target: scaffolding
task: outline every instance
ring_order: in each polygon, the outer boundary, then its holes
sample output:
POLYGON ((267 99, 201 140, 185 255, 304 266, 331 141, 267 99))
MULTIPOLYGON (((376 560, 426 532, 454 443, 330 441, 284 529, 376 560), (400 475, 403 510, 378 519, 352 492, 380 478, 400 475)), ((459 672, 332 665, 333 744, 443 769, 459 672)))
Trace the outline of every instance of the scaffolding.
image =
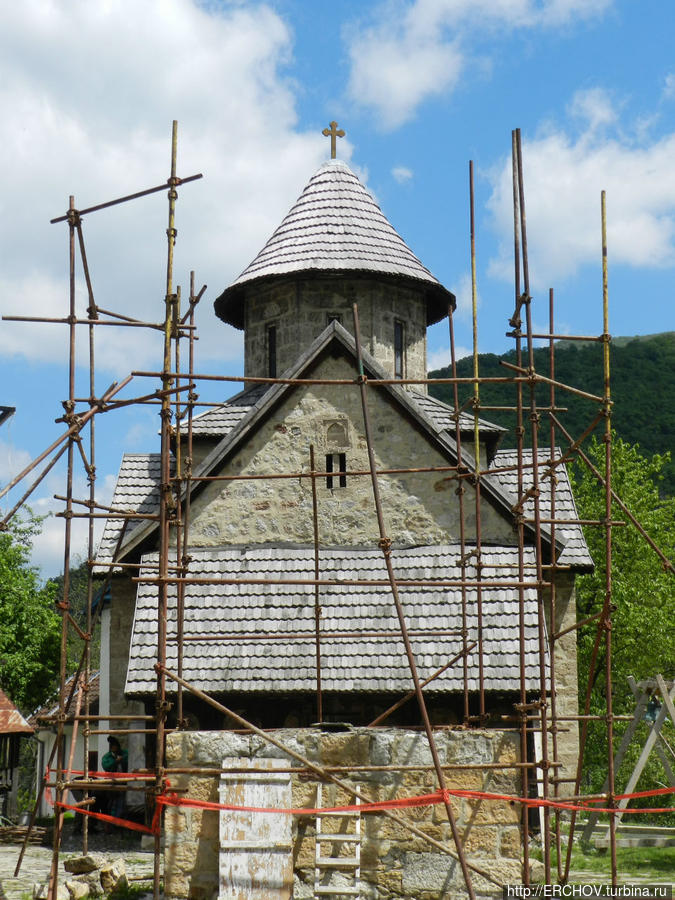
MULTIPOLYGON (((59 710, 56 717, 57 737, 42 788, 55 788, 57 809, 49 897, 56 897, 64 799, 69 788, 135 790, 155 801, 158 819, 167 785, 164 750, 169 707, 168 684, 175 685, 177 728, 185 728, 184 692, 214 707, 236 726, 281 749, 295 763, 288 771, 305 772, 322 782, 337 785, 366 805, 370 798, 343 780, 350 766, 320 766, 187 681, 183 671, 185 589, 198 581, 189 567, 191 489, 200 479, 192 471, 193 412, 202 405, 196 392, 200 382, 323 385, 359 392, 369 467, 346 472, 344 476, 370 478, 381 552, 412 682, 412 690, 369 724, 375 728, 412 696, 416 699, 453 839, 452 846, 437 841, 396 810, 381 811, 416 835, 459 861, 468 896, 473 898, 472 871, 498 884, 496 878, 468 860, 446 788, 446 771, 472 767, 441 764, 423 690, 450 667, 462 667, 464 726, 485 724, 483 592, 495 583, 482 576, 481 487, 488 470, 481 469, 479 435, 482 384, 491 381, 513 385, 517 461, 509 469, 517 479, 517 567, 505 585, 518 596, 520 692, 512 716, 504 716, 520 733, 520 763, 492 767, 519 770, 524 802, 536 788, 542 800, 545 881, 569 879, 577 811, 563 824, 561 799, 584 801, 581 788, 586 738, 591 720, 606 722, 608 747, 605 807, 617 810, 613 748, 612 667, 612 532, 615 501, 673 575, 674 567, 612 491, 612 456, 609 311, 605 196, 601 195, 603 333, 595 336, 556 335, 553 290, 549 295, 549 332, 534 333, 530 289, 523 167, 520 131, 513 132, 514 311, 509 321, 517 359, 503 378, 480 378, 478 359, 473 169, 470 165, 471 255, 474 342, 472 378, 458 378, 452 305, 448 307, 452 377, 441 379, 372 379, 365 374, 357 304, 353 309, 353 328, 359 372, 354 380, 258 378, 200 374, 195 371, 195 309, 206 288, 196 292, 193 271, 186 308, 181 307, 181 288, 174 288, 175 215, 179 188, 202 176, 177 177, 177 124, 173 124, 170 177, 160 185, 81 210, 71 195, 67 213, 51 221, 67 224, 69 235, 69 313, 63 318, 4 317, 9 321, 61 323, 69 329, 69 393, 64 405, 64 432, 0 492, 0 498, 44 466, 2 521, 4 528, 63 455, 68 465, 62 515, 65 521, 59 710), (461 651, 424 681, 418 672, 392 557, 379 487, 382 474, 445 471, 458 482, 460 574, 437 584, 461 588, 461 651), (115 517, 123 523, 101 592, 102 597, 120 563, 117 558, 129 524, 141 518, 158 523, 160 541, 155 572, 131 568, 135 581, 157 586, 156 698, 154 715, 91 715, 88 693, 91 639, 104 603, 94 605, 95 519, 115 517), (590 467, 605 493, 605 515, 596 521, 575 522, 604 530, 606 582, 602 610, 572 629, 594 624, 597 628, 581 715, 563 717, 556 708, 555 644, 568 632, 546 627, 545 608, 549 603, 552 623, 556 622, 556 575, 565 568, 556 561, 556 471, 576 457, 590 467), (97 306, 85 248, 83 220, 93 212, 168 190, 167 262, 163 322, 141 321, 97 306), (450 384, 453 392, 456 465, 423 469, 377 470, 368 395, 386 385, 428 384, 450 384), (108 507, 96 501, 96 418, 136 403, 160 405, 160 495, 158 513, 142 513, 108 507), (113 780, 72 781, 72 757, 65 759, 64 723, 75 699, 75 725, 83 728, 85 761, 92 735, 140 733, 155 736, 155 770, 123 788, 113 780), (95 384, 95 334, 102 327, 158 329, 164 337, 161 371, 135 371, 97 396, 95 384), (560 339, 598 342, 603 348, 603 393, 596 396, 555 379, 555 341, 560 339), (80 627, 70 612, 71 529, 75 517, 87 518, 89 575, 86 626, 80 627), (536 698, 527 686, 525 667, 525 600, 527 591, 537 591, 539 680, 536 698), (557 776, 559 727, 570 720, 581 725, 578 768, 570 791, 557 776), (571 392, 594 401, 598 412, 580 437, 570 435, 558 418, 560 394, 571 392), (82 328, 88 336, 89 397, 75 396, 76 336, 82 328), (604 653, 608 712, 602 716, 590 715, 592 677, 600 652, 604 653), (605 449, 604 471, 596 470, 581 445, 596 428, 601 428, 605 449), (76 257, 78 249, 89 302, 86 318, 75 315, 76 257), (471 711, 467 656, 475 650, 479 661, 478 714, 471 711), (81 641, 81 657, 74 678, 66 671, 67 645, 72 633, 81 641), (548 374, 535 370, 534 342, 544 340, 550 349, 548 374), (74 470, 79 458, 89 483, 88 498, 74 495, 74 470), (177 591, 176 633, 167 630, 169 588, 177 591), (473 417, 473 446, 467 447, 460 421, 468 405, 473 417), (122 392, 150 378, 158 388, 122 398, 122 392), (550 504, 544 513, 540 503, 540 484, 550 482, 550 504), (176 672, 167 667, 167 644, 177 643, 176 672), (470 608, 478 621, 477 638, 470 642, 467 624, 470 608), (540 423, 543 415, 549 422, 548 446, 541 447, 540 423), (550 536, 552 555, 548 562, 542 546, 542 525, 550 536), (533 733, 539 735, 540 758, 533 759, 529 747, 533 733), (469 541, 466 521, 475 518, 475 540, 469 541), (528 561, 525 546, 534 546, 534 564, 528 561), (473 488, 475 508, 465 494, 467 484, 473 488), (557 850, 557 872, 552 872, 552 847, 557 850), (526 423, 529 418, 530 448, 525 450, 526 423), (471 390, 469 403, 462 400, 461 390, 471 390), (555 450, 561 437, 568 448, 561 452, 555 450), (135 721, 135 728, 117 727, 135 721), (187 370, 183 366, 187 341, 187 370)), ((312 493, 315 575, 301 583, 315 587, 314 631, 284 635, 284 639, 314 641, 317 720, 323 721, 321 665, 321 585, 339 583, 320 577, 317 481, 335 474, 318 470, 312 446, 307 470, 259 475, 219 475, 209 479, 280 478, 309 479, 312 493)), ((528 802, 522 803, 522 883, 530 883, 528 802)), ((617 884, 615 815, 609 815, 611 884, 617 884)), ((154 897, 160 897, 160 829, 154 831, 154 897)), ((83 815, 83 852, 88 851, 88 815, 83 815)), ((213 768, 177 771, 217 775, 213 768)), ((218 583, 244 583, 245 579, 214 579, 218 583)), ((265 584, 286 584, 290 581, 269 577, 265 584)), ((85 812, 92 801, 87 796, 78 806, 85 812)), ((374 629, 368 636, 385 636, 374 629)))

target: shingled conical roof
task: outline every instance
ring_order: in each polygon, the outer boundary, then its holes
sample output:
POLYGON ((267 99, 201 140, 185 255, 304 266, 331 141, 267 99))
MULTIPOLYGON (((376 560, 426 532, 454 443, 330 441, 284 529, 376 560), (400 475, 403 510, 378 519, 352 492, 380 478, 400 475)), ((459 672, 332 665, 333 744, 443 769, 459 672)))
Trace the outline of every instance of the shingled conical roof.
POLYGON ((319 168, 287 215, 263 248, 245 270, 215 301, 215 311, 220 318, 236 327, 243 328, 243 289, 253 282, 300 273, 359 272, 415 282, 427 290, 427 317, 429 325, 447 314, 448 303, 454 303, 454 298, 416 257, 386 218, 375 201, 348 166, 342 161, 330 160, 319 168))

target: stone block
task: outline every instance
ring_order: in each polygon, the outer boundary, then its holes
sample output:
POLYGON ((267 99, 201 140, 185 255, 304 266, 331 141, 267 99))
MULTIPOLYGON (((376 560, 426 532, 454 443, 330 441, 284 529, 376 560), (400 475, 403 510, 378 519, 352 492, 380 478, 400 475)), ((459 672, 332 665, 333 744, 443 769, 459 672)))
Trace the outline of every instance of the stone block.
POLYGON ((168 877, 174 873, 182 874, 192 872, 195 868, 200 845, 198 841, 190 841, 167 846, 165 853, 164 866, 165 877, 168 877))
MULTIPOLYGON (((296 759, 271 743, 256 735, 250 736, 250 753, 252 758, 267 758, 282 759, 288 762, 289 765, 301 765, 296 759)), ((305 748, 297 739, 291 730, 283 730, 275 733, 274 737, 295 753, 305 756, 305 748)))
POLYGON ((394 741, 394 735, 390 732, 375 732, 370 739, 369 757, 371 765, 390 765, 392 761, 392 752, 394 741))
POLYGON ((164 883, 164 894, 165 900, 173 900, 173 898, 184 900, 190 893, 190 883, 189 879, 182 875, 174 874, 165 876, 164 883))
MULTIPOLYGON (((42 883, 34 883, 32 889, 32 894, 33 900, 47 900, 48 894, 48 882, 42 883)), ((59 882, 57 887, 56 900, 70 900, 71 895, 66 885, 59 882)), ((25 897, 29 895, 26 893, 21 896, 25 897)))
POLYGON ((104 893, 108 894, 121 889, 125 888, 128 884, 125 865, 123 859, 118 859, 104 865, 100 870, 100 880, 104 893))
POLYGON ((194 776, 189 779, 185 796, 191 799, 202 801, 214 802, 218 802, 218 797, 219 775, 215 774, 213 777, 205 776, 194 776))
POLYGON ((223 758, 250 757, 249 737, 226 731, 219 732, 193 732, 187 734, 187 759, 190 764, 197 766, 211 766, 221 768, 223 758))
POLYGON ((403 871, 401 867, 384 869, 377 872, 376 881, 377 887, 382 893, 375 894, 375 896, 396 897, 402 896, 403 892, 403 871))
POLYGON ((504 764, 511 764, 519 761, 520 753, 519 743, 520 739, 518 735, 502 733, 499 737, 494 748, 495 754, 495 761, 504 764))
POLYGON ((72 900, 82 900, 90 896, 90 889, 89 884, 85 881, 69 880, 71 881, 66 881, 65 885, 72 900))
MULTIPOLYGON (((462 823, 466 817, 466 808, 465 801, 461 798, 451 796, 450 803, 455 819, 458 824, 462 823)), ((439 824, 444 822, 448 822, 448 817, 446 808, 444 803, 439 803, 431 807, 431 821, 435 824, 439 824)))
POLYGON ((485 778, 484 771, 480 770, 457 770, 446 774, 446 787, 451 790, 455 789, 460 790, 473 790, 480 791, 489 789, 485 778))
MULTIPOLYGON (((34 883, 32 892, 33 900, 47 900, 48 894, 48 883, 34 883)), ((60 882, 57 884, 56 900, 70 900, 70 893, 65 885, 60 882)))
POLYGON ((351 731, 332 734, 331 733, 323 734, 321 740, 321 761, 324 766, 359 764, 369 759, 369 751, 370 735, 361 731, 351 731))
POLYGON ((498 828, 495 826, 484 826, 480 827, 473 827, 464 832, 463 839, 463 845, 466 853, 470 855, 476 855, 497 857, 498 853, 498 828))
POLYGON ((492 763, 494 759, 494 752, 493 743, 494 735, 483 732, 465 731, 458 733, 462 740, 454 740, 447 750, 447 763, 492 763))
POLYGON ((296 874, 295 873, 294 878, 293 896, 294 900, 311 900, 314 896, 313 886, 305 881, 296 874))
POLYGON ((304 829, 299 829, 298 836, 294 843, 294 868, 313 868, 315 861, 315 843, 313 829, 311 835, 304 829))
POLYGON ((188 734, 184 732, 175 732, 166 736, 166 758, 168 767, 178 766, 187 762, 187 744, 188 734))
POLYGON ((521 819, 521 812, 520 805, 514 802, 486 800, 476 801, 467 800, 467 808, 468 824, 479 825, 502 824, 518 824, 521 819))
POLYGON ((499 843, 499 856, 503 857, 520 859, 522 854, 522 838, 521 831, 519 826, 502 826, 499 843))
MULTIPOLYGON (((520 863, 514 860, 498 860, 490 861, 489 866, 485 861, 477 860, 477 865, 485 871, 490 877, 486 877, 471 870, 471 880, 476 894, 486 894, 492 897, 501 897, 501 887, 506 884, 514 884, 522 882, 520 863)), ((461 884, 464 885, 463 878, 461 884)))
POLYGON ((312 782, 308 781, 293 779, 292 784, 292 802, 294 808, 314 808, 316 804, 316 784, 312 782))
POLYGON ((510 795, 520 795, 522 789, 520 773, 512 769, 503 771, 495 770, 491 771, 485 782, 484 791, 489 792, 510 795))
POLYGON ((69 882, 79 882, 87 886, 88 896, 93 897, 97 897, 103 895, 103 889, 101 885, 99 870, 98 869, 89 873, 78 875, 71 879, 69 879, 69 882))
MULTIPOLYGON (((402 824, 388 817, 382 817, 378 830, 380 838, 388 840, 393 843, 404 842, 410 839, 412 835, 409 829, 402 824)), ((370 820, 376 818, 369 816, 366 822, 367 833, 370 835, 371 826, 370 820)))
POLYGON ((85 874, 99 869, 106 862, 106 858, 102 854, 90 854, 73 857, 68 858, 64 860, 63 864, 65 871, 74 874, 85 874))
POLYGON ((361 865, 363 870, 376 870, 381 860, 389 853, 391 846, 391 842, 387 840, 373 840, 363 839, 361 847, 361 865))
POLYGON ((170 835, 174 841, 184 839, 188 829, 188 822, 186 813, 175 807, 166 808, 164 824, 166 834, 170 835))
POLYGON ((321 758, 320 746, 321 742, 321 733, 313 729, 304 729, 298 736, 298 740, 302 747, 303 755, 312 762, 319 762, 321 758))
MULTIPOLYGON (((424 833, 432 840, 445 846, 454 847, 451 831, 446 819, 446 822, 434 827, 424 825, 424 833)), ((405 852, 420 853, 436 852, 434 845, 423 837, 411 833, 408 840, 405 844, 405 852)))
POLYGON ((441 892, 450 890, 454 880, 456 871, 459 867, 457 862, 447 855, 440 853, 406 853, 403 860, 402 883, 402 890, 410 896, 417 897, 421 891, 441 892))

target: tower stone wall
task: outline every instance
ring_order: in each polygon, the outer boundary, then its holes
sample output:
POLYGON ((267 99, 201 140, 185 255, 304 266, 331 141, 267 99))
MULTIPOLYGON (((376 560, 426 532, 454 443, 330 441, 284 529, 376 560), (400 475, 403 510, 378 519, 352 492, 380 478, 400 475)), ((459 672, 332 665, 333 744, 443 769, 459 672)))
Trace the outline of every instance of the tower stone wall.
MULTIPOLYGON (((353 333, 353 304, 357 303, 363 347, 384 367, 391 377, 395 377, 395 330, 397 321, 403 328, 403 378, 423 379, 427 377, 426 356, 427 305, 424 291, 396 281, 337 273, 318 276, 281 279, 248 287, 245 303, 245 376, 267 377, 269 373, 269 328, 275 328, 276 374, 280 375, 293 364, 332 319, 337 318, 347 331, 353 333)), ((425 386, 417 385, 416 390, 425 390, 425 386)))

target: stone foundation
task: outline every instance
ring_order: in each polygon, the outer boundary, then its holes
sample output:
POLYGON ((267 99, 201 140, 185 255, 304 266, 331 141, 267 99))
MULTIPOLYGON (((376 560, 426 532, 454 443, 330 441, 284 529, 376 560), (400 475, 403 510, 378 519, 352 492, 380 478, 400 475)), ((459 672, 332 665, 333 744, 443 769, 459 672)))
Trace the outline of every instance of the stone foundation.
MULTIPOLYGON (((336 774, 374 801, 434 792, 438 787, 426 738, 422 732, 393 728, 355 728, 345 732, 327 733, 311 728, 275 730, 274 737, 321 766, 402 766, 403 772, 383 769, 336 774)), ((418 900, 466 896, 466 890, 459 864, 441 849, 380 812, 361 817, 361 897, 376 900, 411 898, 418 900)), ((168 808, 165 823, 165 898, 213 898, 219 895, 220 816, 229 814, 188 808, 168 808)), ((235 767, 237 759, 259 762, 260 769, 278 764, 286 755, 260 737, 229 732, 182 732, 167 737, 167 764, 172 787, 185 797, 218 802, 220 774, 171 775, 171 768, 221 768, 225 759, 235 767)), ((521 882, 520 805, 453 798, 452 806, 468 860, 501 884, 521 882)), ((514 731, 445 729, 435 733, 441 764, 512 764, 518 761, 518 736, 514 731)), ((292 816, 292 845, 293 884, 280 891, 269 891, 269 897, 313 898, 315 847, 315 818, 292 816)), ((477 789, 512 795, 520 793, 520 778, 518 769, 484 769, 446 770, 448 788, 477 789)), ((436 841, 454 847, 444 805, 403 809, 396 812, 436 841)), ((293 808, 316 806, 317 780, 291 774, 291 794, 293 808)), ((344 805, 353 801, 347 792, 328 782, 322 786, 322 806, 344 805)), ((477 897, 502 896, 499 886, 476 872, 471 873, 477 897)), ((234 890, 220 896, 241 897, 265 895, 234 890)), ((300 765, 288 757, 288 766, 300 765)))

